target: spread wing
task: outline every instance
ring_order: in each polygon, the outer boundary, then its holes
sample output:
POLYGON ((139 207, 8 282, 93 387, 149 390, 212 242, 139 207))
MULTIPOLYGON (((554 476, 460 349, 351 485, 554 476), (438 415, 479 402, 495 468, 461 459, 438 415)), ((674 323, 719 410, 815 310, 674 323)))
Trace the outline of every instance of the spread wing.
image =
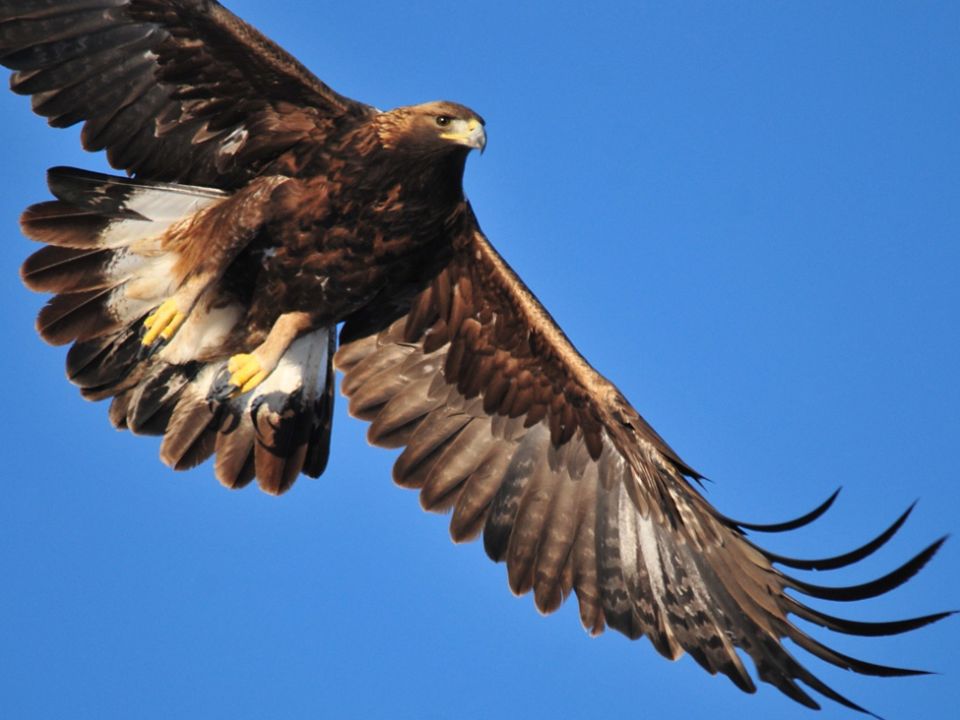
POLYGON ((776 556, 751 543, 745 531, 783 531, 807 524, 823 513, 834 498, 796 522, 756 527, 720 515, 691 485, 697 475, 661 440, 614 387, 589 366, 472 222, 446 268, 410 301, 384 305, 345 323, 335 363, 344 374, 342 387, 353 415, 371 422, 369 440, 379 446, 404 448, 393 469, 395 482, 419 490, 424 509, 452 512, 450 532, 456 542, 482 535, 487 555, 506 564, 510 588, 518 595, 532 590, 537 608, 546 613, 555 610, 572 590, 577 595, 582 623, 593 634, 609 626, 635 639, 645 634, 661 654, 673 659, 686 652, 712 674, 722 672, 745 691, 756 689, 737 653, 738 648, 753 659, 759 677, 808 707, 819 707, 798 682, 853 709, 863 710, 828 687, 791 656, 781 643, 784 638, 831 664, 870 675, 909 675, 918 671, 878 666, 839 654, 792 625, 790 614, 842 633, 867 636, 902 633, 942 618, 943 614, 893 622, 871 623, 847 621, 814 610, 788 595, 787 591, 842 602, 875 597, 909 580, 939 548, 936 542, 897 570, 873 582, 846 588, 821 587, 793 578, 773 565, 824 570, 853 564, 875 551, 897 531, 909 511, 870 544, 835 558, 807 561, 776 556))
POLYGON ((0 63, 14 70, 10 85, 16 93, 31 95, 34 110, 59 128, 83 121, 82 143, 88 151, 106 150, 111 165, 149 179, 230 188, 249 180, 265 163, 309 136, 322 143, 324 133, 342 116, 372 113, 372 108, 338 95, 278 46, 212 0, 7 0, 0 5, 0 63))

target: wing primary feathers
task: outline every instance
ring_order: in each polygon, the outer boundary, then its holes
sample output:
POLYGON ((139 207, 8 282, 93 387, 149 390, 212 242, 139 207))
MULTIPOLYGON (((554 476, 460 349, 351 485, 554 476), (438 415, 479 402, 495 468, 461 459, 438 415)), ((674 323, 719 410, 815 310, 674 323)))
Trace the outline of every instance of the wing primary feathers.
POLYGON ((857 601, 872 598, 886 593, 905 583, 919 571, 939 549, 946 540, 946 535, 933 543, 899 568, 873 581, 854 586, 832 587, 810 584, 788 575, 783 575, 789 586, 806 594, 820 599, 843 602, 857 601))
POLYGON ((808 513, 793 520, 774 524, 758 524, 742 522, 717 513, 718 517, 729 525, 745 530, 768 533, 779 533, 797 529, 813 523, 829 510, 837 498, 842 488, 837 488, 823 503, 808 513))
POLYGON ((34 111, 48 117, 51 127, 65 128, 84 120, 87 115, 87 103, 100 104, 107 107, 126 104, 131 88, 136 88, 138 81, 142 82, 152 63, 151 57, 144 55, 131 56, 123 62, 108 66, 99 74, 85 79, 58 90, 53 90, 33 96, 34 111))
MULTIPOLYGON (((140 26, 135 25, 105 30, 90 36, 90 42, 85 53, 82 43, 77 43, 75 37, 62 41, 54 52, 59 54, 58 65, 50 68, 40 69, 22 76, 12 89, 19 94, 34 94, 53 91, 73 85, 100 73, 114 61, 116 51, 123 50, 127 53, 147 49, 154 41, 153 37, 155 30, 149 26, 140 26), (74 59, 70 59, 69 55, 79 55, 74 59)), ((3 61, 12 67, 9 57, 3 61)))
POLYGON ((927 671, 886 666, 860 660, 831 649, 802 632, 796 631, 788 635, 800 647, 826 662, 841 668, 853 671, 863 675, 882 677, 900 677, 924 675, 931 674, 927 671))
MULTIPOLYGON (((788 671, 818 693, 849 709, 869 716, 879 720, 884 720, 881 716, 852 701, 839 693, 815 676, 796 661, 792 656, 786 655, 789 661, 788 671)), ((806 695, 806 692, 801 694, 809 700, 811 704, 800 701, 813 709, 819 710, 820 706, 806 695)), ((778 688, 785 691, 788 696, 795 697, 784 689, 785 684, 799 690, 793 682, 779 684, 775 684, 778 688)))
POLYGON ((856 563, 873 554, 882 547, 898 532, 912 512, 916 504, 914 501, 908 508, 892 525, 874 539, 859 548, 844 554, 830 558, 810 560, 791 558, 758 548, 770 561, 796 569, 809 570, 830 570, 842 568, 856 563))
POLYGON ((857 621, 836 617, 811 608, 787 596, 789 609, 796 616, 813 623, 839 633, 864 637, 874 637, 898 635, 932 624, 956 613, 956 611, 948 611, 896 621, 870 622, 857 621))
POLYGON ((32 16, 17 9, 12 16, 9 11, 0 16, 0 20, 5 24, 0 32, 0 55, 5 55, 8 49, 11 55, 17 49, 31 47, 38 44, 45 44, 75 37, 79 35, 89 35, 108 27, 121 17, 121 11, 116 8, 122 3, 115 2, 80 3, 67 8, 61 5, 47 13, 32 16))
MULTIPOLYGON (((111 28, 92 34, 85 38, 72 37, 27 47, 3 56, 2 63, 14 71, 38 71, 53 66, 51 70, 40 74, 48 76, 48 72, 58 72, 61 67, 70 67, 74 74, 78 69, 68 64, 76 58, 84 58, 84 63, 90 63, 86 58, 108 49, 130 48, 157 31, 149 25, 138 25, 134 24, 111 28), (59 68, 55 63, 63 63, 59 68)), ((17 89, 24 89, 32 75, 25 75, 17 89)), ((80 78, 68 74, 65 79, 74 81, 80 78)))

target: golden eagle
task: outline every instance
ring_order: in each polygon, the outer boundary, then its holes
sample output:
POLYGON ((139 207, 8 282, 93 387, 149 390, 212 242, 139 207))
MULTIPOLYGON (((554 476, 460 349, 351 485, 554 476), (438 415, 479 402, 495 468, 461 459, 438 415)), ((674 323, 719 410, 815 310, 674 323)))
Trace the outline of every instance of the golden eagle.
POLYGON ((70 344, 67 373, 87 399, 112 399, 108 416, 116 427, 162 437, 161 458, 177 470, 192 467, 213 456, 215 476, 226 486, 239 489, 254 480, 268 493, 286 492, 301 473, 319 477, 328 458, 336 367, 352 414, 370 422, 369 440, 383 447, 404 448, 393 469, 397 484, 419 490, 424 509, 451 512, 451 536, 459 542, 481 535, 490 558, 506 562, 510 587, 518 595, 532 590, 538 610, 552 612, 574 591, 584 626, 593 634, 609 626, 635 639, 645 634, 668 659, 688 653, 710 673, 723 673, 745 692, 756 688, 736 650, 752 658, 759 676, 805 706, 819 707, 800 683, 852 709, 866 711, 817 679, 783 647, 784 638, 826 662, 864 674, 885 676, 917 674, 848 657, 819 642, 790 622, 791 615, 838 632, 864 636, 892 635, 928 625, 949 613, 888 622, 853 622, 810 608, 787 591, 827 600, 856 601, 880 595, 908 581, 937 551, 942 539, 880 579, 847 588, 808 584, 780 569, 828 570, 853 565, 882 547, 906 521, 909 510, 877 538, 856 550, 826 559, 794 559, 765 551, 746 532, 781 532, 807 525, 827 510, 835 496, 802 518, 776 525, 751 525, 720 514, 696 490, 700 476, 675 453, 611 384, 588 364, 484 236, 461 188, 466 156, 486 143, 484 120, 456 102, 435 102, 383 111, 337 94, 271 41, 211 0, 7 0, 0 7, 0 62, 13 70, 12 89, 32 96, 34 110, 58 128, 83 122, 82 142, 131 176, 116 177, 63 167, 48 171, 53 200, 32 206, 22 215, 23 232, 46 245, 23 263, 22 278, 31 289, 55 294, 37 318, 39 333, 52 344, 70 344))

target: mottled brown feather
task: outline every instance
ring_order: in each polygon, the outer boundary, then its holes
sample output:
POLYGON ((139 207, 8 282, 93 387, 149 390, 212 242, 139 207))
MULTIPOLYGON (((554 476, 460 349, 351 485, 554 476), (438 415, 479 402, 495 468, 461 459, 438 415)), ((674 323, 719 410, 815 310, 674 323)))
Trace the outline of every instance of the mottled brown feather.
POLYGON ((532 590, 539 611, 555 611, 571 591, 577 593, 582 624, 594 635, 608 625, 633 638, 646 635, 661 654, 673 659, 686 652, 711 673, 724 673, 740 688, 751 693, 755 686, 737 654, 737 647, 753 658, 761 678, 802 703, 812 702, 798 681, 845 705, 858 707, 829 688, 792 659, 780 643, 786 636, 834 665, 853 667, 847 658, 817 644, 787 620, 797 601, 785 595, 786 580, 763 553, 745 541, 737 528, 707 504, 690 483, 699 477, 639 416, 616 389, 585 362, 539 304, 475 228, 452 239, 457 252, 449 265, 407 303, 408 314, 370 331, 370 312, 345 325, 337 360, 351 412, 371 421, 371 443, 406 447, 394 467, 394 479, 403 486, 421 488, 421 503, 427 510, 453 509, 449 531, 456 542, 471 539, 483 530, 486 550, 493 559, 506 561, 509 585, 516 594, 532 590), (410 368, 428 369, 435 374, 413 373, 410 368))

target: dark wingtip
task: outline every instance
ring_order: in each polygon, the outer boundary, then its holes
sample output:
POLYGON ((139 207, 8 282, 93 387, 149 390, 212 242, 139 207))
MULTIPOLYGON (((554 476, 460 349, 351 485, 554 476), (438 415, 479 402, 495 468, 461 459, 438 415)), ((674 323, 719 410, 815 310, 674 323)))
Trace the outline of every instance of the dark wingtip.
POLYGON ((799 559, 784 556, 760 549, 770 561, 792 568, 804 570, 830 570, 842 568, 851 565, 868 557, 885 545, 900 529, 909 517, 916 505, 915 500, 890 526, 879 535, 861 547, 847 553, 830 558, 816 559, 799 559))
POLYGON ((819 642, 808 635, 795 629, 788 635, 799 646, 822 660, 840 668, 852 671, 861 675, 879 677, 902 677, 928 675, 929 671, 917 669, 881 665, 858 659, 840 652, 819 642))
POLYGON ((747 523, 724 516, 721 518, 729 524, 744 530, 769 533, 776 533, 794 530, 810 524, 822 516, 833 505, 842 489, 842 485, 836 489, 825 501, 811 511, 798 518, 786 522, 771 524, 761 524, 747 523))
POLYGON ((790 605, 790 611, 798 617, 835 632, 864 637, 875 637, 899 635, 930 625, 955 614, 956 611, 945 611, 901 620, 873 622, 856 621, 838 617, 808 607, 788 596, 790 605))
POLYGON ((854 586, 838 587, 823 586, 807 583, 787 575, 783 575, 793 588, 813 597, 821 599, 842 602, 862 600, 879 596, 899 587, 915 575, 933 557, 949 536, 943 536, 898 568, 891 572, 873 581, 854 586))

